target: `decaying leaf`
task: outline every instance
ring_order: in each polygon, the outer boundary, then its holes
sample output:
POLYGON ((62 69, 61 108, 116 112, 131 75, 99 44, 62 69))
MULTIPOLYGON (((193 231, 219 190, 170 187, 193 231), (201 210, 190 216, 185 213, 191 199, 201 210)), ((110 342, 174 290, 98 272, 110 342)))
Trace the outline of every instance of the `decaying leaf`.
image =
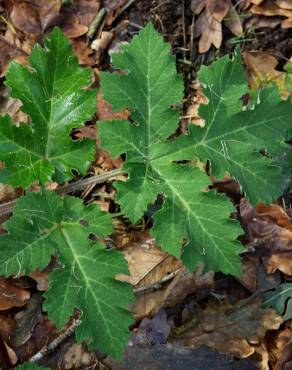
POLYGON ((264 307, 273 307, 276 311, 279 314, 283 316, 284 320, 288 320, 292 319, 292 300, 291 302, 292 294, 292 284, 290 283, 284 283, 279 286, 273 291, 268 292, 264 294, 263 303, 264 307))
POLYGON ((12 279, 5 279, 4 277, 0 277, 0 310, 5 310, 9 309, 13 307, 19 307, 23 306, 28 302, 30 297, 30 293, 29 291, 18 286, 15 283, 12 279))
POLYGON ((132 310, 136 319, 140 319, 146 316, 154 314, 162 307, 171 307, 178 303, 183 301, 185 297, 203 288, 212 288, 213 284, 214 272, 204 273, 201 265, 193 274, 182 267, 182 263, 174 257, 164 252, 156 246, 153 238, 147 230, 136 234, 136 238, 128 242, 122 247, 122 251, 129 265, 130 276, 119 276, 119 280, 130 282, 134 287, 137 300, 132 307, 132 310))
POLYGON ((253 344, 258 344, 263 338, 268 330, 274 330, 279 328, 283 321, 283 318, 277 314, 273 309, 265 309, 261 308, 261 300, 256 300, 247 304, 243 301, 239 301, 236 305, 232 306, 227 304, 222 306, 208 307, 199 318, 198 324, 193 328, 186 331, 180 338, 183 344, 195 348, 204 345, 206 345, 218 351, 242 358, 248 357, 255 352, 253 344))
POLYGON ((254 14, 269 17, 279 16, 286 17, 281 24, 282 28, 292 28, 292 2, 289 0, 265 0, 259 1, 253 0, 251 1, 246 1, 246 8, 254 14))
POLYGON ((277 205, 264 206, 264 204, 260 204, 255 208, 251 207, 247 201, 242 201, 240 205, 242 221, 246 229, 248 237, 250 242, 255 242, 262 245, 269 253, 262 257, 268 273, 272 273, 278 270, 288 275, 292 275, 292 225, 289 217, 285 210, 277 205))
POLYGON ((248 80, 250 87, 254 89, 262 88, 270 83, 274 83, 277 84, 283 98, 287 98, 289 95, 289 91, 287 91, 285 80, 285 73, 280 71, 276 70, 276 68, 278 61, 275 57, 267 53, 257 51, 253 52, 246 52, 242 55, 247 68, 248 80))
POLYGON ((222 21, 229 28, 232 33, 238 36, 243 32, 241 21, 239 16, 231 1, 227 0, 220 1, 214 0, 193 0, 191 4, 191 9, 194 14, 198 15, 198 18, 195 24, 194 35, 195 38, 200 37, 199 44, 199 52, 204 53, 208 51, 212 44, 218 49, 221 45, 222 41, 222 21))

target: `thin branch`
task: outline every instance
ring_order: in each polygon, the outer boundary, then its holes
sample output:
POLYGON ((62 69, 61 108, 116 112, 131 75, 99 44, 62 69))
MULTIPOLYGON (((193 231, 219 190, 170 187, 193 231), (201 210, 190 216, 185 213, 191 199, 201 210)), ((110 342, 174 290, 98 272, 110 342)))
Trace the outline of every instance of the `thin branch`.
MULTIPOLYGON (((56 193, 62 195, 70 193, 76 191, 81 190, 90 185, 95 184, 102 183, 108 180, 112 180, 116 177, 126 173, 121 169, 116 169, 97 175, 87 178, 79 180, 75 182, 64 185, 60 187, 55 190, 56 193)), ((17 201, 17 199, 11 201, 6 203, 0 204, 0 217, 8 214, 12 212, 15 205, 17 201)))
POLYGON ((113 178, 117 177, 125 173, 126 172, 119 168, 104 173, 102 174, 95 175, 91 177, 79 180, 75 182, 70 183, 60 187, 55 190, 58 194, 67 194, 74 191, 81 190, 90 185, 102 183, 108 180, 113 180, 113 178))
POLYGON ((74 319, 72 323, 69 325, 67 329, 51 342, 47 345, 43 346, 35 355, 33 355, 29 361, 31 363, 35 363, 42 359, 44 356, 52 352, 63 342, 70 336, 72 335, 78 325, 79 326, 81 323, 81 321, 77 319, 74 319))
POLYGON ((135 288, 133 289, 134 293, 139 294, 146 292, 146 291, 157 290, 161 289, 162 286, 167 282, 173 279, 181 270, 181 268, 169 274, 167 274, 159 281, 153 284, 149 285, 139 288, 135 288))

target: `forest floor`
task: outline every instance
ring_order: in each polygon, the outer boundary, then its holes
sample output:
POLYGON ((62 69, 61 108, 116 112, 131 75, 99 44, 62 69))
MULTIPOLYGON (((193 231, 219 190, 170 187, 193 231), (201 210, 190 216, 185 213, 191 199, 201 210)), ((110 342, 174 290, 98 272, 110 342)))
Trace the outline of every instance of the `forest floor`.
MULTIPOLYGON (((55 369, 185 370, 292 369, 292 308, 291 304, 292 288, 282 304, 282 313, 262 307, 262 293, 277 288, 292 281, 292 198, 290 192, 289 175, 281 198, 271 205, 260 204, 254 209, 241 192, 238 183, 229 177, 219 180, 214 179, 214 188, 227 194, 235 205, 235 217, 239 219, 245 233, 239 238, 245 247, 242 256, 243 276, 239 278, 214 272, 203 273, 200 266, 193 274, 186 270, 179 261, 159 249, 149 232, 151 221, 147 216, 140 224, 132 225, 122 217, 117 225, 115 234, 107 241, 123 252, 129 264, 131 276, 129 281, 135 289, 137 301, 131 308, 136 320, 131 330, 131 339, 120 364, 97 350, 93 352, 88 350, 86 344, 76 344, 72 322, 59 333, 42 309, 42 295, 48 288, 48 276, 57 263, 54 259, 46 269, 16 279, 0 277, 0 368, 9 369, 31 359, 36 353, 40 353, 38 365, 55 369), (50 343, 57 338, 58 345, 48 349, 50 343)), ((112 71, 111 54, 119 49, 120 43, 127 43, 150 21, 170 45, 177 61, 177 71, 184 76, 185 94, 182 104, 180 127, 177 134, 186 134, 189 125, 203 125, 197 108, 205 102, 196 76, 201 65, 208 65, 221 56, 232 53, 237 46, 241 49, 248 81, 251 89, 274 83, 278 85, 283 99, 287 99, 292 91, 292 0, 219 0, 33 0, 29 1, 1 0, 0 7, 0 114, 11 114, 14 121, 29 122, 18 101, 9 97, 9 89, 5 85, 5 73, 11 60, 25 64, 34 44, 43 42, 54 26, 59 26, 69 39, 81 66, 92 68, 94 78, 93 86, 99 87, 99 71, 112 71)), ((115 189, 111 183, 90 185, 72 194, 83 199, 86 204, 95 203, 110 212, 118 210, 114 200, 115 189)), ((96 158, 87 175, 100 174, 119 167, 124 159, 111 159, 106 151, 98 149, 98 138, 96 158)), ((23 195, 23 189, 0 185, 0 218, 1 224, 12 215, 4 210, 7 203, 23 195)), ((108 120, 118 117, 99 93, 97 119, 108 120)), ((92 120, 84 128, 73 131, 73 136, 95 138, 96 132, 92 120)), ((122 118, 128 112, 119 112, 122 118)))

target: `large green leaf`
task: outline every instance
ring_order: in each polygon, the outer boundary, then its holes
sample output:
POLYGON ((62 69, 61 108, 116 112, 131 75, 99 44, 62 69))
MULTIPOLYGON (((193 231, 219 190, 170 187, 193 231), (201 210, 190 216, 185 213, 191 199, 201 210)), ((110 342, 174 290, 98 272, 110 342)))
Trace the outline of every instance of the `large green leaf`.
POLYGON ((83 89, 91 83, 91 70, 80 68, 77 60, 73 55, 68 39, 56 27, 45 43, 45 48, 35 45, 29 59, 30 67, 26 68, 18 63, 12 62, 6 75, 6 83, 11 89, 11 96, 22 101, 22 111, 28 114, 32 121, 30 125, 21 123, 19 127, 12 125, 11 118, 7 116, 0 118, 0 160, 5 163, 5 168, 0 173, 0 181, 16 186, 27 186, 36 181, 43 183, 50 180, 56 170, 63 180, 72 178, 72 169, 76 169, 81 173, 85 172, 93 156, 95 146, 93 141, 83 140, 73 141, 69 135, 72 128, 83 126, 85 121, 90 120, 96 108, 96 91, 83 89))
MULTIPOLYGON (((240 260, 238 256, 240 245, 235 239, 241 231, 237 221, 228 219, 233 208, 230 202, 223 196, 207 190, 210 181, 205 173, 189 164, 179 164, 171 162, 183 158, 169 158, 164 155, 177 149, 175 142, 166 139, 176 130, 179 120, 179 111, 170 107, 180 104, 183 93, 183 83, 181 77, 176 74, 175 58, 170 55, 170 48, 156 32, 150 23, 130 44, 123 47, 123 53, 113 55, 114 67, 127 71, 123 74, 101 73, 102 89, 106 100, 110 102, 115 110, 127 107, 131 109, 133 125, 126 121, 99 122, 99 131, 104 147, 114 156, 127 152, 127 160, 124 168, 129 174, 129 181, 117 184, 117 198, 124 213, 134 222, 141 217, 149 204, 155 201, 158 193, 164 193, 163 209, 154 216, 155 223, 153 233, 158 243, 167 251, 178 257, 181 256, 181 245, 185 240, 184 257, 185 264, 192 269, 202 260, 206 269, 236 274, 240 273, 240 260), (158 153, 161 144, 165 145, 162 151, 158 153)), ((237 100, 228 108, 230 113, 239 108, 239 104, 237 100)), ((192 159, 196 157, 195 151, 192 156, 187 156, 183 159, 192 159)), ((237 93, 238 99, 245 89, 237 93)), ((232 93, 237 89, 233 88, 232 93)))
POLYGON ((204 94, 208 100, 208 105, 200 105, 199 114, 205 121, 204 129, 197 126, 191 126, 189 136, 179 137, 171 147, 168 143, 159 143, 155 149, 157 157, 164 161, 192 159, 196 157, 203 161, 209 160, 211 164, 212 175, 216 177, 222 177, 226 170, 238 180, 252 203, 264 202, 268 203, 276 199, 283 191, 284 178, 280 168, 273 162, 288 149, 285 143, 289 127, 291 128, 292 105, 290 101, 282 101, 279 96, 278 89, 274 86, 258 91, 257 96, 257 102, 252 110, 243 110, 241 98, 248 90, 246 83, 239 50, 236 51, 233 60, 226 56, 213 63, 210 67, 203 66, 200 71, 199 78, 202 84, 204 94), (269 157, 262 155, 260 151, 268 153, 269 157))
POLYGON ((97 206, 91 205, 84 207, 80 199, 69 197, 62 199, 52 192, 46 191, 42 193, 29 193, 17 201, 13 218, 5 223, 8 234, 0 236, 0 274, 8 276, 14 274, 29 273, 37 268, 43 269, 48 263, 52 254, 57 251, 64 268, 56 269, 50 274, 50 289, 45 293, 46 299, 44 307, 59 330, 69 319, 75 307, 83 311, 82 323, 76 330, 77 338, 81 341, 87 337, 91 339, 90 348, 97 347, 101 350, 118 358, 127 342, 128 327, 131 322, 131 314, 126 310, 127 305, 131 303, 133 298, 130 286, 115 279, 116 275, 120 273, 128 274, 127 265, 122 255, 115 250, 107 250, 103 244, 94 242, 89 239, 89 234, 95 234, 100 237, 104 237, 112 232, 111 218, 108 214, 101 212, 97 206))
POLYGON ((289 320, 292 319, 292 283, 283 283, 273 291, 267 292, 264 294, 263 299, 263 306, 266 307, 273 307, 277 312, 279 314, 283 316, 285 320, 289 320))

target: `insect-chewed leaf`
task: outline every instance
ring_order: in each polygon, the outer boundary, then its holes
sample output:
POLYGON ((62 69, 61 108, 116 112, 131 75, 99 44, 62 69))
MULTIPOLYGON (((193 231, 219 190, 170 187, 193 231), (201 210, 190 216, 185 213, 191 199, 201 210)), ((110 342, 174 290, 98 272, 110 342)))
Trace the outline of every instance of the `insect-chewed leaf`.
POLYGON ((128 270, 126 262, 121 254, 114 250, 108 250, 100 243, 95 243, 89 239, 89 234, 95 234, 100 237, 104 237, 112 232, 112 225, 111 218, 108 214, 101 212, 97 206, 91 205, 84 207, 80 199, 69 197, 62 199, 52 192, 45 191, 41 193, 28 193, 25 197, 18 199, 14 212, 14 217, 5 223, 8 233, 0 237, 0 274, 7 275, 23 273, 28 274, 37 268, 42 269, 49 263, 51 255, 57 251, 61 262, 64 267, 53 271, 50 276, 50 288, 46 293, 46 299, 44 307, 59 329, 69 320, 75 307, 83 311, 82 323, 76 330, 77 338, 81 341, 88 337, 91 339, 91 347, 97 347, 101 350, 118 358, 127 342, 128 327, 131 322, 131 316, 127 309, 127 305, 131 303, 133 298, 130 286, 114 279, 116 275, 122 273, 127 274, 128 270))
POLYGON ((30 126, 21 123, 19 127, 13 126, 10 116, 0 117, 0 160, 5 163, 5 168, 0 173, 0 181, 15 186, 27 186, 36 181, 43 183, 51 179, 52 175, 57 172, 61 180, 66 180, 72 177, 71 169, 77 169, 81 174, 85 172, 93 156, 95 145, 94 141, 73 141, 69 135, 72 128, 79 127, 91 118, 96 108, 96 91, 81 89, 91 84, 91 70, 80 68, 76 59, 73 54, 68 40, 59 29, 55 28, 50 37, 46 39, 45 48, 35 45, 29 58, 30 68, 25 67, 17 63, 12 62, 6 75, 6 83, 11 89, 11 96, 22 101, 22 110, 30 116, 32 122, 30 126))
MULTIPOLYGON (((175 59, 170 53, 170 47, 154 29, 150 23, 129 45, 123 46, 123 53, 113 54, 113 62, 116 67, 126 72, 122 74, 101 73, 103 95, 113 106, 114 111, 127 107, 131 109, 134 125, 126 121, 99 122, 99 131, 104 147, 114 156, 127 152, 125 168, 129 174, 129 181, 117 184, 117 198, 124 213, 134 222, 141 217, 149 204, 155 201, 158 193, 163 193, 165 198, 163 207, 154 217, 155 222, 153 232, 157 242, 168 252, 178 257, 181 256, 181 245, 185 239, 183 261, 192 270, 200 261, 204 262, 205 268, 210 270, 236 274, 240 273, 240 259, 238 255, 241 247, 235 239, 241 230, 237 222, 229 219, 233 207, 226 197, 207 190, 210 180, 205 173, 189 164, 181 164, 174 162, 183 159, 193 159, 198 156, 195 150, 183 158, 178 152, 185 147, 167 139, 177 128, 179 120, 179 111, 171 107, 180 104, 183 93, 183 82, 176 72, 175 59)), ((239 97, 245 91, 242 87, 234 97, 235 101, 227 109, 230 115, 240 107, 239 97)), ((227 90, 227 94, 234 94, 235 88, 227 90)))

